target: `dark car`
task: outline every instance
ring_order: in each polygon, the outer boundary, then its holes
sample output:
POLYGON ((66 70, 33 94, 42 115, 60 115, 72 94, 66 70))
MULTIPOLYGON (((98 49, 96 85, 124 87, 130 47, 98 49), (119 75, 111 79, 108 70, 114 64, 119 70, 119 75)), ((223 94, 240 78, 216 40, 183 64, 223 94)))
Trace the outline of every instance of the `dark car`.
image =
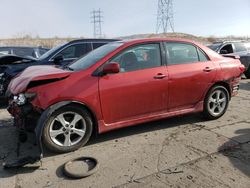
POLYGON ((110 43, 91 52, 63 69, 52 66, 37 66, 29 67, 18 76, 13 79, 9 85, 7 93, 9 100, 8 110, 14 118, 14 125, 22 130, 35 128, 38 142, 42 141, 50 149, 57 152, 66 152, 75 150, 84 145, 93 133, 103 133, 111 130, 160 119, 197 112, 202 112, 207 119, 216 119, 220 117, 226 112, 230 99, 238 93, 241 74, 245 69, 238 59, 226 58, 198 43, 183 39, 160 38, 158 39, 144 39, 110 43))
POLYGON ((70 63, 89 52, 97 48, 110 42, 118 41, 114 39, 82 39, 80 40, 75 40, 59 46, 55 47, 44 54, 38 59, 36 59, 29 57, 23 57, 11 55, 0 56, 0 96, 4 96, 6 90, 9 83, 11 79, 26 68, 30 66, 41 65, 53 65, 64 66, 70 63))
POLYGON ((49 51, 49 48, 37 47, 31 47, 15 46, 7 46, 3 47, 0 47, 0 55, 6 55, 10 54, 19 56, 24 57, 29 57, 38 58, 42 55, 48 51, 49 51))
POLYGON ((211 49, 225 56, 229 57, 233 56, 231 57, 239 56, 240 58, 241 63, 245 66, 246 69, 244 73, 247 78, 250 78, 250 42, 240 41, 227 41, 223 42, 219 42, 213 43, 214 44, 207 46, 211 49))

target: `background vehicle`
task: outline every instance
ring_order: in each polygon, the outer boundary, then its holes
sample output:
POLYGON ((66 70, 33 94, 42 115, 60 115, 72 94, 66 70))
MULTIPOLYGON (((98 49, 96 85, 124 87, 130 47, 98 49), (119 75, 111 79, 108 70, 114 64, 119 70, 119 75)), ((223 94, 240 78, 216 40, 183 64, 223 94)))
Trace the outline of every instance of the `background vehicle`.
POLYGON ((30 66, 41 65, 54 65, 63 66, 77 59, 81 56, 97 48, 110 42, 117 41, 113 39, 83 39, 81 40, 77 40, 55 47, 44 54, 38 59, 28 57, 12 56, 14 55, 8 56, 1 56, 0 59, 0 96, 4 97, 5 92, 9 83, 11 79, 26 68, 30 66))
POLYGON ((100 133, 136 124, 188 113, 202 112, 207 119, 216 119, 222 116, 226 111, 231 97, 237 94, 241 77, 244 67, 239 60, 224 57, 209 49, 192 41, 181 39, 142 39, 123 42, 114 42, 96 49, 64 69, 48 66, 30 67, 11 81, 7 93, 9 97, 9 111, 14 117, 15 126, 24 129, 36 128, 37 140, 41 142, 41 136, 44 143, 49 149, 59 152, 68 152, 79 148, 88 141, 93 131, 100 133), (147 59, 140 54, 148 52, 147 59))
POLYGON ((32 47, 16 46, 6 46, 4 47, 0 47, 0 54, 2 55, 6 55, 10 54, 19 56, 24 57, 29 57, 38 58, 49 50, 48 48, 38 47, 32 47))
POLYGON ((238 41, 227 41, 223 42, 217 42, 213 44, 208 46, 208 47, 217 52, 220 54, 224 54, 223 55, 228 57, 237 55, 238 56, 240 57, 240 60, 242 64, 246 67, 246 69, 244 73, 247 78, 250 78, 250 42, 238 41))

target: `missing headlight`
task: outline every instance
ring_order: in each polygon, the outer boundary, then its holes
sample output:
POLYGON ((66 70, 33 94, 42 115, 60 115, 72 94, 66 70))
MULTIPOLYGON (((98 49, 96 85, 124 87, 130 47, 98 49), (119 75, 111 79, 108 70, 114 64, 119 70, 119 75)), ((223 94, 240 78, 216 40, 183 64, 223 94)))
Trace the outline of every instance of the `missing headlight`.
POLYGON ((20 106, 25 104, 26 103, 26 99, 25 95, 21 93, 22 94, 17 95, 19 96, 14 96, 14 100, 16 104, 20 106))
POLYGON ((36 97, 36 93, 24 93, 26 94, 21 93, 19 94, 18 95, 13 97, 14 100, 16 104, 20 106, 25 104, 27 101, 31 101, 36 97))

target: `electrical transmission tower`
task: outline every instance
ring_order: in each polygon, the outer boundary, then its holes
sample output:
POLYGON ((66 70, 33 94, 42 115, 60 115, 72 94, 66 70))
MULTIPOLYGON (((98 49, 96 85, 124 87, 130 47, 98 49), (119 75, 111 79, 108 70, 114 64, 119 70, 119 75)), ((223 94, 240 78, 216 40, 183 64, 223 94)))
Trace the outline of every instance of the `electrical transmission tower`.
POLYGON ((162 28, 163 33, 167 33, 171 28, 172 32, 174 32, 174 21, 173 4, 173 0, 158 0, 158 5, 157 18, 156 33, 159 33, 162 28))
POLYGON ((101 38, 102 36, 102 29, 101 25, 103 21, 102 22, 103 15, 102 17, 102 12, 99 8, 99 10, 93 10, 91 13, 91 23, 93 23, 94 27, 94 38, 101 38))

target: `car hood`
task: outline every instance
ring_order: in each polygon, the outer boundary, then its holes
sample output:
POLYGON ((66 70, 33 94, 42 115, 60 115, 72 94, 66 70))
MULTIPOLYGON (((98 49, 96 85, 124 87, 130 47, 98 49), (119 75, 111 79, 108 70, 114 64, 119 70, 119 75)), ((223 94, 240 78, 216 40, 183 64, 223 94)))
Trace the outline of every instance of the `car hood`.
POLYGON ((28 57, 24 57, 15 55, 1 55, 0 58, 0 65, 16 64, 23 63, 27 63, 33 61, 37 61, 37 59, 32 57, 26 56, 28 57))
POLYGON ((72 74, 72 71, 65 70, 57 68, 54 66, 31 66, 26 69, 20 74, 13 79, 10 83, 8 87, 8 92, 15 95, 16 94, 23 92, 27 89, 28 89, 29 84, 33 82, 36 86, 56 81, 66 78, 71 74, 72 74))

